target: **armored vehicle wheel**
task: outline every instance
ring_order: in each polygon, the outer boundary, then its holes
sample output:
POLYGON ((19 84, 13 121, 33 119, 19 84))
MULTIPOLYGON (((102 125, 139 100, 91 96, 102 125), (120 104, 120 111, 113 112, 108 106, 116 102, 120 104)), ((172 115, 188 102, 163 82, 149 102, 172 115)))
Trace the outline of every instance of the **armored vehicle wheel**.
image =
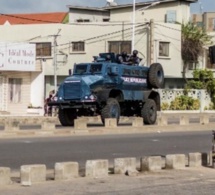
POLYGON ((157 109, 155 101, 151 99, 147 99, 141 111, 141 113, 143 118, 144 124, 155 124, 157 117, 157 109))
POLYGON ((148 78, 148 79, 150 87, 157 88, 162 88, 164 84, 164 72, 162 67, 161 64, 157 63, 153 63, 153 65, 152 63, 149 69, 148 78))
POLYGON ((77 117, 77 116, 74 109, 59 109, 59 113, 58 114, 59 120, 62 126, 72 126, 74 125, 74 121, 77 117))
POLYGON ((118 101, 114 98, 109 98, 107 101, 107 103, 103 109, 102 108, 101 115, 101 119, 103 124, 105 124, 105 119, 108 118, 116 118, 117 120, 117 124, 118 124, 120 116, 120 107, 118 101))

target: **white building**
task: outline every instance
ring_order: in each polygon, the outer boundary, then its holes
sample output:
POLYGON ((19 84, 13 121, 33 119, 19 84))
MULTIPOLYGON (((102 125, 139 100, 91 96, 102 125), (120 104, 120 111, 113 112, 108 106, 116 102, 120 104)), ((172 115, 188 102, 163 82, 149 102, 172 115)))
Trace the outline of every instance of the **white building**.
POLYGON ((0 95, 0 99, 7 98, 2 103, 0 110, 9 112, 12 114, 26 114, 28 105, 39 106, 43 107, 43 101, 50 91, 54 89, 55 79, 56 77, 58 86, 68 74, 69 69, 73 69, 73 63, 90 62, 94 59, 91 57, 97 55, 102 52, 114 52, 118 53, 125 50, 130 53, 132 46, 132 40, 134 40, 134 46, 139 52, 139 57, 143 58, 145 62, 144 66, 148 66, 154 62, 158 62, 162 64, 164 69, 167 87, 180 87, 183 85, 182 78, 181 39, 181 27, 174 22, 188 21, 190 16, 189 7, 190 3, 195 1, 187 0, 181 1, 170 0, 166 1, 161 1, 153 6, 149 6, 154 2, 140 3, 136 3, 135 28, 132 22, 134 21, 133 14, 133 7, 131 4, 100 8, 93 8, 72 6, 68 6, 69 10, 69 24, 27 24, 10 25, 10 23, 0 26, 0 42, 23 42, 36 44, 36 70, 27 72, 13 71, 14 72, 0 71, 2 82, 0 89, 3 85, 5 93, 9 92, 9 79, 14 76, 22 79, 22 83, 20 91, 21 95, 20 102, 16 103, 21 107, 18 109, 9 101, 8 94, 6 96, 0 95))

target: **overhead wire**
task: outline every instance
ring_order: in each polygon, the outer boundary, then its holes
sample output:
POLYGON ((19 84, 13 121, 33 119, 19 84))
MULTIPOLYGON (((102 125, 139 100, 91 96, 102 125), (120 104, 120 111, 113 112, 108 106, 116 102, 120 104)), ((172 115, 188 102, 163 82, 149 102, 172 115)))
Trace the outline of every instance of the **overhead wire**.
MULTIPOLYGON (((114 26, 118 25, 122 26, 122 25, 124 26, 129 25, 129 26, 133 25, 133 23, 129 23, 121 22, 122 23, 113 24, 107 23, 109 24, 103 24, 87 23, 89 24, 83 23, 85 24, 81 23, 68 23, 68 25, 72 25, 89 26, 114 26)), ((50 23, 54 23, 56 24, 57 22, 50 21, 44 20, 35 19, 31 18, 24 17, 8 14, 6 14, 0 13, 0 15, 16 18, 20 19, 24 19, 34 21, 45 22, 50 23)), ((80 41, 84 42, 100 38, 107 36, 108 36, 119 33, 120 32, 122 32, 122 30, 118 30, 120 31, 111 32, 113 33, 108 33, 103 35, 99 35, 99 36, 89 38, 84 40, 80 40, 80 41)), ((147 25, 148 23, 146 22, 144 23, 136 23, 137 26, 135 27, 137 28, 141 26, 147 25)), ((63 44, 57 45, 60 46, 67 45, 71 43, 65 43, 63 44)), ((132 29, 132 26, 131 28, 125 29, 123 30, 126 31, 132 29)), ((77 42, 79 42, 78 40, 77 42)))
POLYGON ((166 28, 180 32, 181 32, 181 30, 167 26, 157 23, 154 24, 165 28, 166 28))
MULTIPOLYGON (((167 34, 164 35, 161 31, 161 30, 157 28, 160 33, 156 32, 155 33, 163 36, 168 38, 169 39, 173 39, 177 41, 181 42, 181 40, 175 39, 166 35, 167 34)), ((177 46, 170 40, 172 45, 174 46, 176 50, 180 52, 181 50, 177 47, 179 46, 177 46)))
MULTIPOLYGON (((124 31, 124 32, 132 29, 132 27, 130 28, 124 29, 124 30, 120 30, 105 34, 98 36, 93 37, 85 39, 86 40, 74 41, 77 42, 84 42, 87 44, 95 43, 95 42, 107 40, 108 39, 103 37, 106 37, 120 33, 122 33, 124 31), (91 41, 92 42, 86 43, 87 41, 91 41), (93 40, 94 40, 97 39, 96 41, 92 41, 93 40), (99 39, 102 38, 104 39, 99 39)), ((144 24, 136 26, 136 31, 138 31, 138 28, 145 26, 147 24, 144 24)), ((70 42, 71 43, 66 43, 58 45, 58 46, 62 46, 67 45, 72 43, 70 42)), ((67 48, 63 48, 62 50, 67 49, 70 47, 65 47, 67 48)), ((125 34, 126 35, 129 33, 125 34)))

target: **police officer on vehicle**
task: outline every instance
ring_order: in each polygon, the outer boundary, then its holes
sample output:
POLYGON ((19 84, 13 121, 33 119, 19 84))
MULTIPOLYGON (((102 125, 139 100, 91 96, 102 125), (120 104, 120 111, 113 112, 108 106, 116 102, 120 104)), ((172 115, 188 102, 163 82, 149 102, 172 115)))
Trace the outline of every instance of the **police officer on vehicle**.
POLYGON ((137 50, 133 50, 132 54, 129 58, 130 65, 138 65, 140 62, 140 58, 138 56, 138 51, 137 50))
POLYGON ((127 53, 128 52, 123 51, 119 57, 118 59, 119 63, 124 64, 128 64, 128 61, 129 57, 127 53))

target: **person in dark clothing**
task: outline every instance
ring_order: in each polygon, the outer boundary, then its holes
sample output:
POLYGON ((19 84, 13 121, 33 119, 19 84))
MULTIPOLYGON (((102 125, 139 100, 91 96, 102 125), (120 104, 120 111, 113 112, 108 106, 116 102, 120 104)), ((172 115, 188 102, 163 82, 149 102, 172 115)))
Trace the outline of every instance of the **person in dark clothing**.
POLYGON ((138 56, 138 51, 137 50, 133 50, 132 54, 129 58, 128 60, 130 63, 130 65, 138 65, 140 62, 140 58, 138 56))
POLYGON ((119 57, 118 59, 119 63, 124 64, 128 64, 128 61, 129 57, 127 53, 128 52, 123 51, 119 57))
POLYGON ((45 99, 44 106, 44 116, 52 116, 53 112, 53 108, 55 110, 56 109, 53 105, 53 107, 48 105, 49 102, 53 101, 56 94, 55 95, 55 90, 53 90, 49 92, 49 96, 45 99))
POLYGON ((111 55, 108 54, 106 57, 106 60, 107 62, 111 62, 111 55))

